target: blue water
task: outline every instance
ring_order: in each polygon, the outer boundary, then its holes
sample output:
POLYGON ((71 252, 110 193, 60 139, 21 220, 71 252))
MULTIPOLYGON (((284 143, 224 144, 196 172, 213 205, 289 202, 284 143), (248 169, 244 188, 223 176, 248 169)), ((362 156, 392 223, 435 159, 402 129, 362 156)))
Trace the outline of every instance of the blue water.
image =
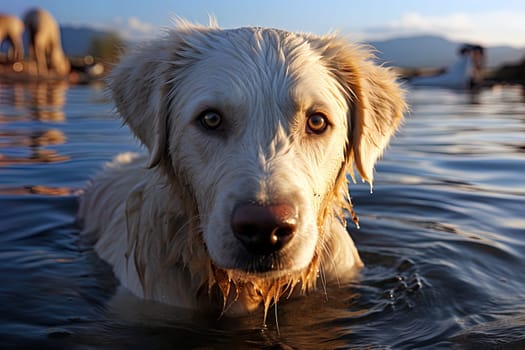
POLYGON ((142 349, 195 348, 218 349, 364 349, 444 349, 525 348, 525 99, 523 89, 516 87, 487 89, 475 94, 445 90, 422 89, 409 91, 410 116, 378 165, 373 195, 365 184, 351 185, 351 195, 362 226, 360 230, 349 227, 366 265, 359 279, 349 285, 333 286, 305 297, 279 303, 263 326, 261 314, 235 319, 211 319, 168 306, 128 299, 123 308, 115 298, 118 283, 107 264, 100 260, 80 237, 75 221, 79 191, 104 163, 120 152, 141 149, 125 127, 113 114, 111 102, 106 99, 101 86, 72 86, 42 82, 22 85, 0 83, 0 348, 142 349))

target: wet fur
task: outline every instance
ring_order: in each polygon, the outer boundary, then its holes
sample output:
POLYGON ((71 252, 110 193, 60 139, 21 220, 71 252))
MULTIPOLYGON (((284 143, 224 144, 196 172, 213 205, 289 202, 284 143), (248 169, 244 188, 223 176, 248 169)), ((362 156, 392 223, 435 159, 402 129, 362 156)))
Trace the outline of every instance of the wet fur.
POLYGON ((266 308, 283 297, 313 288, 317 282, 344 281, 353 278, 363 264, 345 227, 344 210, 352 211, 346 175, 356 169, 364 180, 372 183, 374 165, 402 120, 405 107, 402 92, 390 70, 375 65, 368 51, 334 35, 320 36, 260 28, 220 29, 214 25, 203 27, 181 21, 175 29, 170 30, 161 38, 144 45, 125 57, 111 74, 109 85, 119 113, 148 151, 146 155, 125 154, 117 157, 87 189, 82 199, 79 215, 85 236, 93 238, 97 253, 111 264, 120 282, 137 296, 193 309, 217 309, 232 315, 251 311, 262 305, 266 308), (255 261, 231 233, 229 220, 234 203, 249 201, 265 205, 285 200, 294 204, 299 212, 298 231, 289 245, 271 257, 275 269, 266 273, 253 273, 255 261), (219 109, 227 124, 220 132, 203 131, 195 120, 199 112, 206 108, 219 109), (304 132, 305 116, 319 109, 330 118, 330 130, 321 135, 310 135, 304 132))

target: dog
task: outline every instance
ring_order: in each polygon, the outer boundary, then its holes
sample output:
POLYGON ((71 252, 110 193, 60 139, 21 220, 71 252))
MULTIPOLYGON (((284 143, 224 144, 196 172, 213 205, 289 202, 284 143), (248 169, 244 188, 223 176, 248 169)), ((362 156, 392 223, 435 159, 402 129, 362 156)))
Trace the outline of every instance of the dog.
POLYGON ((217 310, 227 315, 241 315, 263 307, 265 311, 281 298, 306 292, 320 283, 351 281, 363 264, 345 225, 348 212, 354 217, 348 189, 348 174, 353 178, 355 168, 365 182, 372 184, 375 164, 403 119, 406 108, 403 91, 390 69, 376 65, 369 49, 348 42, 336 34, 323 36, 257 27, 222 30, 216 25, 203 26, 181 21, 159 38, 136 48, 125 56, 110 74, 108 85, 120 116, 148 151, 145 155, 125 154, 118 156, 87 188, 81 199, 79 214, 85 236, 93 239, 95 252, 111 265, 120 282, 136 296, 195 310, 217 310))

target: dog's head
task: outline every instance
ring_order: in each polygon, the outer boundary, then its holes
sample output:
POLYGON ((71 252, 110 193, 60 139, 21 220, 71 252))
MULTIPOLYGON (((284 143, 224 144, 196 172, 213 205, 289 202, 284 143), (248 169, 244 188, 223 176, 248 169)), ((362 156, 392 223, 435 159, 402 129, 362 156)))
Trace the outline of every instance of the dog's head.
POLYGON ((214 267, 226 272, 228 279, 298 280, 317 275, 317 265, 331 222, 348 200, 346 174, 356 168, 364 180, 372 182, 374 165, 401 121, 405 105, 394 75, 388 70, 374 65, 367 51, 334 36, 321 37, 262 28, 245 28, 230 30, 194 26, 184 23, 159 40, 142 47, 126 57, 112 73, 110 85, 118 110, 134 133, 150 149, 150 167, 158 166, 174 185, 174 189, 187 205, 187 215, 199 219, 194 235, 201 239, 214 267))

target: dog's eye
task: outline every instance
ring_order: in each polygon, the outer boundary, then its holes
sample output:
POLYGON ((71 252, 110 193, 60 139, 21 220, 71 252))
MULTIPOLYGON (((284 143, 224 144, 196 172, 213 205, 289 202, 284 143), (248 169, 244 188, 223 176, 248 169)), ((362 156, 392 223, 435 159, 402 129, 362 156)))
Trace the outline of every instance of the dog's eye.
POLYGON ((210 130, 214 130, 220 127, 222 123, 222 117, 218 112, 210 110, 209 110, 200 114, 199 119, 200 122, 203 127, 210 130))
POLYGON ((328 121, 326 116, 320 113, 314 113, 308 117, 307 122, 306 128, 308 133, 320 134, 324 132, 326 129, 328 125, 328 121))

